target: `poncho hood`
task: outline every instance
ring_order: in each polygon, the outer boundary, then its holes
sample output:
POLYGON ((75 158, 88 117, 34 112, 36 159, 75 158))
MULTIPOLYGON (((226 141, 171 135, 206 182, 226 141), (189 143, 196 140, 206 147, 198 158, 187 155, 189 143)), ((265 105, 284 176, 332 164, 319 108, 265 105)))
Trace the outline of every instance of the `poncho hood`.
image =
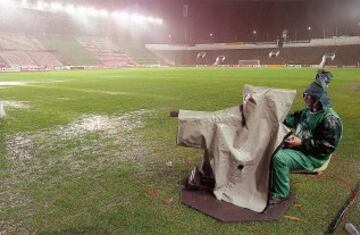
POLYGON ((330 108, 331 106, 331 102, 329 97, 328 96, 327 88, 333 77, 331 73, 327 71, 322 70, 317 73, 315 77, 315 81, 313 82, 305 89, 304 94, 308 94, 312 96, 318 101, 320 102, 323 108, 330 108))

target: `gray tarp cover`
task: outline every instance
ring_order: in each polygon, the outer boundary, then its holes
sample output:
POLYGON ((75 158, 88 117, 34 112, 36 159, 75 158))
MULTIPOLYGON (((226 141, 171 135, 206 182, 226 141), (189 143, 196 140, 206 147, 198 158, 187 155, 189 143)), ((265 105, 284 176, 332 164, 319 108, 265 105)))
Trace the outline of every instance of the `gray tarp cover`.
POLYGON ((218 200, 224 200, 237 206, 250 209, 257 212, 261 212, 266 208, 269 189, 269 171, 272 154, 282 142, 285 136, 289 133, 289 129, 282 124, 291 107, 296 94, 296 90, 277 89, 245 85, 243 93, 244 100, 242 106, 237 106, 214 112, 180 110, 178 128, 177 144, 192 147, 206 149, 209 155, 210 162, 215 178, 216 184, 213 192, 218 200))

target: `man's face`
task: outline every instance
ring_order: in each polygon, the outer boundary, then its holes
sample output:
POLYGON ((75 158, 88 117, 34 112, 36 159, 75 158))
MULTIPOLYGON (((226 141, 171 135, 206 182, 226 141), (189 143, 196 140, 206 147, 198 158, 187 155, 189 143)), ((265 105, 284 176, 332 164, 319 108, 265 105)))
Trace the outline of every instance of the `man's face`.
POLYGON ((303 96, 304 101, 308 108, 312 109, 314 106, 316 102, 316 99, 312 96, 306 93, 304 93, 303 96))

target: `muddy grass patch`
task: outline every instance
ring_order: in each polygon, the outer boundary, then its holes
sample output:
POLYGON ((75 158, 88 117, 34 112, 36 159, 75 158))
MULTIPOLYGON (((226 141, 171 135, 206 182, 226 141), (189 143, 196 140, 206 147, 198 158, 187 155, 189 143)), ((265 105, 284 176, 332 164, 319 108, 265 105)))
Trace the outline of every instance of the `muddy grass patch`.
MULTIPOLYGON (((91 115, 84 116, 66 125, 38 131, 33 133, 20 133, 6 137, 6 159, 12 163, 8 173, 8 177, 0 179, 1 184, 0 188, 1 192, 0 202, 1 208, 12 208, 19 209, 28 216, 31 216, 31 209, 26 209, 32 205, 32 199, 25 191, 28 186, 34 183, 44 182, 47 187, 55 187, 58 183, 67 178, 71 178, 75 179, 84 175, 91 170, 93 178, 96 174, 101 175, 109 168, 118 166, 125 161, 131 161, 141 165, 141 160, 145 158, 148 153, 147 148, 141 140, 138 130, 144 126, 143 118, 153 114, 148 110, 137 110, 139 111, 129 112, 119 116, 91 115)), ((0 223, 0 228, 4 225, 0 223)))
POLYGON ((355 85, 353 89, 355 92, 360 92, 360 85, 355 85))

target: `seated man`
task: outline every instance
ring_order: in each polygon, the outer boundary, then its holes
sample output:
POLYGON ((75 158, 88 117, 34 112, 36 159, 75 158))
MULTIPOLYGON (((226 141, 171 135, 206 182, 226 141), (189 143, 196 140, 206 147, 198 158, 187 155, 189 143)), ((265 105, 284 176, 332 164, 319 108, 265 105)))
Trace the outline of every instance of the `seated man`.
POLYGON ((341 138, 343 128, 341 120, 339 116, 331 107, 330 100, 327 95, 327 86, 332 78, 331 72, 320 71, 317 75, 315 81, 303 92, 303 98, 307 108, 288 115, 283 123, 293 130, 293 134, 284 141, 284 145, 274 155, 272 161, 273 170, 272 185, 270 204, 276 204, 288 198, 290 189, 289 176, 289 170, 300 170, 298 169, 312 170, 321 167, 329 158, 334 151, 341 138))

